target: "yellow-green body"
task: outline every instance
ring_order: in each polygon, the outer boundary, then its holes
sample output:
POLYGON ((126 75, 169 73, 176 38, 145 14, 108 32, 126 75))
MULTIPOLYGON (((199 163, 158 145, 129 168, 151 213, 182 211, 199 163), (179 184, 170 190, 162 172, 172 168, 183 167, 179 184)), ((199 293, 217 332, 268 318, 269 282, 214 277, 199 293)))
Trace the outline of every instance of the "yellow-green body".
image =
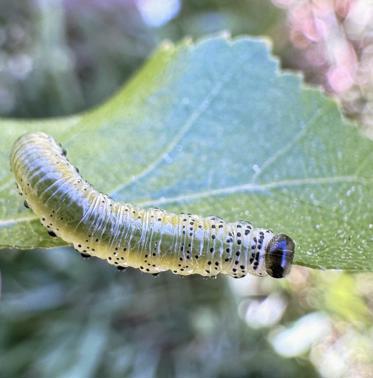
POLYGON ((41 220, 42 224, 51 232, 71 244, 82 254, 99 257, 118 267, 133 267, 152 274, 168 270, 180 275, 199 274, 206 276, 214 276, 220 273, 238 277, 251 273, 261 276, 267 275, 265 264, 265 255, 268 244, 274 236, 271 231, 263 229, 255 229, 250 223, 241 221, 230 223, 216 217, 202 217, 191 214, 176 214, 153 208, 145 209, 126 203, 118 203, 96 190, 81 177, 77 170, 67 159, 64 151, 53 138, 43 133, 34 133, 25 135, 15 142, 11 155, 11 166, 16 178, 18 188, 29 206, 41 220))

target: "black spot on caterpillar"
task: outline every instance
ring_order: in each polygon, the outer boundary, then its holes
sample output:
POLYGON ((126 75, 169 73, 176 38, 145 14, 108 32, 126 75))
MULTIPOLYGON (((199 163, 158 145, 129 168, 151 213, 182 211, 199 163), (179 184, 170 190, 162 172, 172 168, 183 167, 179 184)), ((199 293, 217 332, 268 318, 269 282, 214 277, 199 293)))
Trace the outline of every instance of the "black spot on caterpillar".
POLYGON ((203 217, 192 214, 176 214, 153 208, 144 209, 128 203, 118 203, 96 190, 81 177, 78 170, 67 160, 65 150, 51 137, 43 133, 31 133, 23 136, 15 142, 11 155, 11 167, 22 195, 50 234, 54 234, 71 244, 83 257, 94 256, 104 259, 118 268, 133 267, 147 273, 155 274, 168 270, 180 275, 199 274, 205 276, 215 276, 220 273, 239 278, 251 273, 260 276, 269 275, 276 278, 284 277, 290 270, 294 254, 295 245, 291 238, 283 234, 274 235, 271 231, 253 227, 248 221, 229 222, 217 217, 203 217))
POLYGON ((48 232, 49 236, 53 237, 57 237, 57 236, 54 231, 49 230, 48 232))

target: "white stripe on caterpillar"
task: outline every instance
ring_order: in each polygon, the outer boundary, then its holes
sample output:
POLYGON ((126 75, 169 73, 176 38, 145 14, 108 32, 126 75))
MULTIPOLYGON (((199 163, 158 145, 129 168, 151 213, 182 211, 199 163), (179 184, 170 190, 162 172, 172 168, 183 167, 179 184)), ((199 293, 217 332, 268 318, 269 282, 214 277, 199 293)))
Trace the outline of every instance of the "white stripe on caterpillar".
POLYGON ((276 278, 284 277, 290 270, 294 254, 295 245, 291 238, 283 234, 274 235, 270 230, 255 228, 248 222, 242 221, 229 223, 217 217, 203 217, 192 214, 177 214, 154 208, 144 209, 128 203, 118 203, 96 190, 81 177, 78 170, 67 160, 65 150, 51 137, 43 133, 31 133, 23 136, 15 142, 11 155, 11 167, 16 177, 17 185, 27 204, 35 213, 52 236, 58 236, 75 247, 84 257, 95 256, 106 260, 120 269, 131 267, 137 268, 144 272, 155 274, 167 270, 180 275, 199 274, 205 276, 216 276, 219 272, 239 279, 249 273, 261 276, 269 275, 276 278))

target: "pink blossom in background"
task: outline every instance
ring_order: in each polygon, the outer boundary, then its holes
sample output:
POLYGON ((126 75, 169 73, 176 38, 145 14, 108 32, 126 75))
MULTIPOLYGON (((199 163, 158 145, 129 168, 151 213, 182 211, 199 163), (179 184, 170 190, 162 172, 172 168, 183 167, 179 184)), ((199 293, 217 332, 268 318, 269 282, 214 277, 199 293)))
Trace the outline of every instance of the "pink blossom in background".
POLYGON ((355 0, 340 0, 335 2, 334 1, 335 7, 335 11, 337 15, 341 18, 345 18, 348 14, 350 12, 351 6, 354 2, 355 4, 355 0))
POLYGON ((344 92, 350 88, 354 83, 353 77, 350 75, 350 71, 346 68, 342 66, 334 66, 329 69, 326 75, 328 83, 331 89, 336 93, 340 93, 344 92))
POLYGON ((299 66, 314 82, 322 84, 326 90, 333 94, 341 101, 347 114, 352 115, 366 126, 368 135, 373 138, 373 1, 369 0, 271 0, 274 4, 286 10, 289 26, 289 40, 300 51, 299 66))

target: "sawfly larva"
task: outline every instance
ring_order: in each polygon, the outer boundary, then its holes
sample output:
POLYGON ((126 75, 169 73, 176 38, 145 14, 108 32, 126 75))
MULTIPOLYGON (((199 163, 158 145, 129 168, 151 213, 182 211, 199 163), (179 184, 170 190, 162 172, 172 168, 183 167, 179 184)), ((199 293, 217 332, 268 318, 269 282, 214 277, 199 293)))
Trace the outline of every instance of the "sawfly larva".
POLYGON ((249 273, 261 276, 269 275, 275 278, 284 277, 290 270, 294 254, 294 243, 291 238, 283 234, 274 235, 270 230, 255 228, 247 221, 227 222, 215 216, 206 217, 190 214, 177 214, 154 208, 143 208, 127 203, 118 203, 95 189, 81 177, 78 171, 67 159, 65 150, 49 135, 39 132, 24 135, 15 142, 11 155, 11 168, 15 175, 18 187, 25 200, 25 204, 39 217, 51 236, 57 236, 75 247, 84 257, 95 256, 106 260, 119 269, 133 267, 147 273, 155 274, 168 270, 179 275, 199 274, 203 276, 215 276, 220 273, 239 278, 249 273))

